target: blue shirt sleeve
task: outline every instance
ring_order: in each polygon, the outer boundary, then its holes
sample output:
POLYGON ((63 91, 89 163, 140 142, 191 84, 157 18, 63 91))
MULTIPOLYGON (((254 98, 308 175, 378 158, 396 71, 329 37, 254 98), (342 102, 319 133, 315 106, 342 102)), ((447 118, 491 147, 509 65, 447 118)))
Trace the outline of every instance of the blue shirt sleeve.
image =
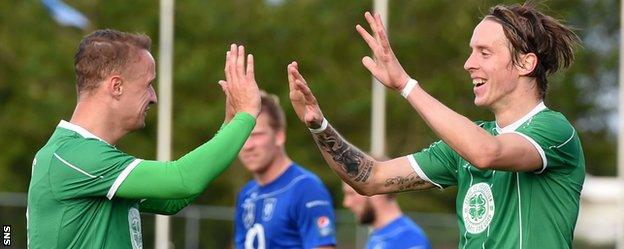
POLYGON ((293 205, 293 210, 294 219, 297 223, 297 228, 301 237, 304 248, 312 248, 324 246, 332 246, 336 245, 335 232, 335 218, 333 210, 333 205, 330 194, 323 184, 319 180, 312 178, 308 178, 298 184, 296 193, 300 193, 297 198, 296 205, 293 205))

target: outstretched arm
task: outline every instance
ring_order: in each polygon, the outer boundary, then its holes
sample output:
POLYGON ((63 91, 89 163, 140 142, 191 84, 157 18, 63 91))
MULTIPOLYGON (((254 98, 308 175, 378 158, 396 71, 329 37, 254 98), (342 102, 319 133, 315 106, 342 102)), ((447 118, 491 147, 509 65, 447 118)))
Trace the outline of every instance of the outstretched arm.
MULTIPOLYGON (((366 12, 365 17, 371 28, 372 36, 361 26, 357 24, 356 29, 371 49, 374 55, 374 59, 366 55, 362 60, 363 65, 383 84, 389 88, 401 92, 432 130, 456 152, 476 167, 482 169, 492 169, 514 171, 534 171, 540 169, 542 165, 542 160, 537 149, 525 138, 517 134, 504 134, 493 136, 476 125, 470 120, 447 107, 434 98, 421 88, 415 80, 412 84, 408 84, 411 79, 402 67, 395 55, 391 47, 379 13, 374 16, 366 12)), ((474 56, 480 56, 480 51, 473 51, 474 56)))
POLYGON ((433 188, 432 184, 419 177, 411 167, 407 159, 403 157, 383 162, 374 159, 346 141, 331 125, 323 122, 325 120, 316 99, 309 88, 305 80, 299 72, 297 63, 293 62, 288 67, 288 73, 291 102, 299 119, 311 128, 313 137, 322 155, 332 170, 359 193, 369 195, 419 189, 433 188))
POLYGON ((220 84, 226 94, 226 122, 220 131, 209 141, 175 161, 170 162, 148 161, 142 161, 133 169, 122 183, 115 195, 123 198, 140 199, 182 199, 200 195, 210 182, 224 171, 236 157, 255 125, 255 118, 258 114, 260 109, 260 93, 254 77, 253 56, 245 56, 244 47, 233 44, 227 53, 225 71, 226 81, 221 81, 220 84), (245 66, 245 57, 247 57, 247 65, 245 66))

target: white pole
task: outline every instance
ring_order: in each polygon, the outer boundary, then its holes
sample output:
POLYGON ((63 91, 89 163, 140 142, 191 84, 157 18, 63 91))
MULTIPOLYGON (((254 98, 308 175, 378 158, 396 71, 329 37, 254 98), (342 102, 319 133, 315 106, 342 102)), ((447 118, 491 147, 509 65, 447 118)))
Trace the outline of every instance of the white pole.
MULTIPOLYGON (((386 126, 385 117, 386 115, 385 111, 386 107, 385 94, 385 87, 373 77, 372 80, 372 104, 371 127, 371 155, 378 158, 385 156, 385 134, 386 126)), ((390 29, 387 21, 388 4, 388 0, 374 0, 374 12, 379 13, 385 26, 387 31, 390 29)))
MULTIPOLYGON (((371 127, 371 154, 373 157, 380 158, 385 156, 385 136, 386 124, 385 120, 386 112, 385 113, 386 103, 385 87, 373 77, 372 80, 372 104, 371 127)), ((374 0, 373 7, 373 11, 380 14, 387 31, 389 26, 387 20, 388 0, 374 0)), ((367 236, 360 236, 363 229, 356 229, 356 248, 364 248, 365 240, 367 236)))
MULTIPOLYGON (((160 11, 159 60, 158 77, 159 81, 158 100, 158 107, 157 160, 162 161, 167 161, 171 160, 171 136, 172 94, 173 32, 174 0, 160 0, 160 11)), ((155 226, 155 249, 168 249, 170 242, 170 224, 168 216, 156 215, 155 226)))
MULTIPOLYGON (((624 41, 621 39, 624 39, 624 1, 620 1, 620 29, 619 52, 619 90, 618 125, 618 147, 617 151, 618 177, 621 193, 624 193, 624 41)), ((618 226, 616 236, 616 249, 624 249, 624 197, 620 193, 619 206, 618 226)))

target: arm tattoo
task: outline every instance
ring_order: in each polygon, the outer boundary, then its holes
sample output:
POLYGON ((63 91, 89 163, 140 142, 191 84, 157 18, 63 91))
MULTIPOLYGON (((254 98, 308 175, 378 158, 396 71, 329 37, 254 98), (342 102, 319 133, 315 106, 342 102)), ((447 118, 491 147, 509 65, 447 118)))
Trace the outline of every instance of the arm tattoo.
POLYGON ((406 176, 399 176, 393 177, 386 179, 385 183, 385 187, 393 187, 393 185, 397 187, 399 191, 414 189, 420 189, 424 188, 430 184, 421 178, 415 173, 411 173, 406 176))
POLYGON ((328 127, 324 132, 317 134, 313 134, 320 149, 328 153, 337 164, 341 165, 345 173, 355 182, 366 182, 371 174, 373 163, 374 162, 362 152, 344 140, 332 127, 328 127))

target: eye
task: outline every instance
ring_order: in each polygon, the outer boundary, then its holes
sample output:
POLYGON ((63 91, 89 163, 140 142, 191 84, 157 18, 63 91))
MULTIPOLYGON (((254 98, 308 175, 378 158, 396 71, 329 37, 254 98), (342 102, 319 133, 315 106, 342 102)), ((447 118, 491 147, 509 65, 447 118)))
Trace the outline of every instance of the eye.
POLYGON ((491 54, 489 51, 485 50, 481 50, 481 52, 480 52, 482 56, 486 58, 492 55, 491 54))

